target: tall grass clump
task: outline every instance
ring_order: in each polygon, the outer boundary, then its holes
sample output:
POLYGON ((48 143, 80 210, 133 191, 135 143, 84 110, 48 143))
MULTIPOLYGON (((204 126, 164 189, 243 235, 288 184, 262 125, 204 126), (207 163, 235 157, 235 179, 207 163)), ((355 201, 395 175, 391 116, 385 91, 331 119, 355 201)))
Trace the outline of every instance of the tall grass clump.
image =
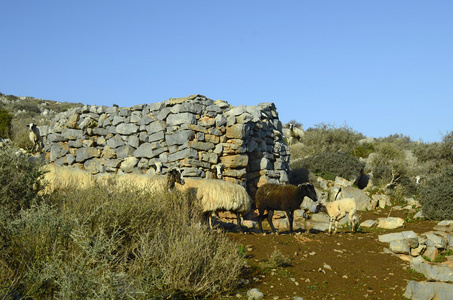
POLYGON ((49 195, 44 195, 43 203, 24 211, 12 222, 1 222, 0 235, 3 242, 0 255, 1 290, 0 294, 28 298, 83 299, 149 299, 211 297, 230 291, 235 287, 245 263, 244 259, 238 254, 237 245, 224 234, 213 232, 202 225, 200 214, 193 205, 189 195, 176 192, 159 194, 112 191, 96 188, 73 190, 58 190, 49 195))
POLYGON ((432 178, 425 181, 421 186, 419 190, 419 196, 423 212, 427 218, 435 220, 453 219, 453 165, 449 165, 442 169, 440 173, 432 178))

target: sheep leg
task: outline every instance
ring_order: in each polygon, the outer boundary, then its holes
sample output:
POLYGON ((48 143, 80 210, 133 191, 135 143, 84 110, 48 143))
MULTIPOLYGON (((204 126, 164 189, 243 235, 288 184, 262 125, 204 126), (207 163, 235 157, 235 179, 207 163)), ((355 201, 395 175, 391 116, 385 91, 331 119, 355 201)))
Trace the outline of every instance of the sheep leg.
POLYGON ((259 213, 258 220, 260 233, 264 232, 263 231, 262 226, 262 222, 264 211, 263 209, 263 211, 259 211, 259 213))
POLYGON ((210 229, 213 229, 212 222, 212 214, 209 214, 208 218, 209 218, 208 222, 209 222, 210 229))
POLYGON ((276 232, 276 230, 273 224, 272 220, 274 212, 273 210, 268 210, 268 214, 267 219, 269 224, 271 228, 274 233, 276 232))
POLYGON ((352 225, 352 232, 355 232, 356 230, 356 219, 355 215, 356 211, 352 210, 353 211, 349 212, 348 218, 352 225))
POLYGON ((287 216, 289 223, 290 235, 293 231, 293 212, 291 211, 286 211, 287 216))
POLYGON ((241 219, 241 215, 239 213, 235 213, 237 218, 237 224, 239 232, 243 233, 241 232, 243 232, 242 230, 241 219))
POLYGON ((331 231, 332 225, 334 221, 332 217, 330 217, 329 220, 329 226, 328 233, 331 234, 331 231))

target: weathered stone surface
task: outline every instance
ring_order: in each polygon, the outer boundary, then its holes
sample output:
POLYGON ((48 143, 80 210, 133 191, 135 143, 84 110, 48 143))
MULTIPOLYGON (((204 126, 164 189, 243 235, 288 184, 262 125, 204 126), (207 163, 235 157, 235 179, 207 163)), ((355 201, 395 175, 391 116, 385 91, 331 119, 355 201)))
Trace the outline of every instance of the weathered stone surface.
POLYGON ((96 174, 105 172, 104 162, 102 159, 94 158, 86 161, 85 160, 84 166, 86 170, 92 174, 96 174))
POLYGON ((188 148, 181 151, 171 154, 168 156, 168 160, 169 162, 173 162, 181 160, 187 158, 198 158, 198 153, 196 150, 189 148, 188 148))
POLYGON ((56 161, 57 159, 62 157, 69 152, 68 148, 63 146, 62 144, 58 143, 59 144, 54 144, 51 146, 50 153, 50 160, 52 161, 56 161))
POLYGON ((352 198, 356 201, 357 209, 358 210, 370 210, 372 209, 371 200, 365 193, 363 190, 349 186, 345 187, 344 186, 341 190, 342 198, 352 198))
POLYGON ((387 218, 378 218, 377 221, 377 226, 378 228, 391 229, 401 228, 403 226, 404 222, 405 221, 401 218, 394 217, 391 217, 387 218))
POLYGON ((96 157, 99 157, 99 152, 97 149, 93 148, 78 148, 76 151, 76 162, 84 162, 89 159, 96 157))
POLYGON ((237 125, 230 126, 226 128, 226 137, 230 139, 241 139, 245 137, 246 135, 247 125, 243 124, 235 124, 237 125))
POLYGON ((165 128, 165 123, 164 123, 160 121, 155 121, 146 126, 146 130, 148 134, 151 134, 162 131, 165 131, 166 127, 165 128))
POLYGON ((177 114, 171 114, 167 117, 167 121, 166 119, 168 125, 172 126, 184 124, 196 124, 196 117, 194 114, 190 113, 181 113, 177 114))
POLYGON ((425 245, 435 247, 439 249, 445 249, 447 246, 447 237, 442 235, 440 232, 431 231, 429 232, 424 233, 420 236, 426 237, 427 240, 425 245))
POLYGON ((138 128, 139 128, 137 125, 129 123, 128 124, 124 123, 122 124, 121 124, 116 127, 117 129, 117 133, 121 134, 122 135, 130 135, 138 132, 138 128))
POLYGON ((417 234, 413 231, 404 231, 402 232, 392 233, 381 235, 380 234, 378 238, 379 242, 389 243, 396 240, 401 240, 418 239, 418 238, 417 234))
POLYGON ((374 220, 365 220, 364 222, 360 223, 360 227, 369 228, 373 227, 376 223, 376 221, 374 220))
POLYGON ((191 130, 181 130, 183 131, 178 131, 172 134, 169 134, 165 135, 165 140, 168 146, 179 145, 181 145, 193 139, 194 139, 195 135, 193 131, 191 130))
POLYGON ((221 162, 222 163, 229 168, 234 168, 247 167, 248 161, 248 156, 246 155, 233 155, 231 156, 224 156, 220 158, 221 162))
POLYGON ((445 265, 432 265, 426 262, 422 257, 419 256, 411 260, 410 264, 411 268, 417 272, 424 274, 427 279, 430 280, 445 282, 453 283, 453 270, 449 267, 445 265))
POLYGON ((134 157, 126 157, 122 163, 121 162, 120 168, 123 172, 128 173, 132 172, 134 168, 137 164, 139 160, 138 158, 134 157))
POLYGON ((390 242, 389 246, 391 251, 398 254, 410 254, 410 248, 408 242, 404 240, 395 240, 391 242, 390 242))
POLYGON ((114 149, 120 147, 120 146, 124 146, 125 144, 124 142, 120 136, 117 135, 112 137, 107 140, 107 144, 110 148, 114 149))
POLYGON ((425 282, 409 281, 406 287, 406 290, 403 296, 407 299, 420 299, 418 300, 426 299, 449 300, 451 299, 451 295, 453 295, 453 284, 438 282, 425 282))

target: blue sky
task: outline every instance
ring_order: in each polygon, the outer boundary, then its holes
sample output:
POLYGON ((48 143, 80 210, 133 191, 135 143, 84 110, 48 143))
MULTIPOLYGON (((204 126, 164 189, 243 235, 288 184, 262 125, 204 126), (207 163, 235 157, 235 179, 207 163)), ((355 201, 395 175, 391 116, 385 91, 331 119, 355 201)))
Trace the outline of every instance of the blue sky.
POLYGON ((415 141, 436 142, 453 129, 453 0, 424 1, 410 0, 330 0, 270 1, 266 0, 150 1, 110 1, 2 0, 0 4, 0 93, 27 96, 51 100, 110 106, 114 103, 123 106, 164 101, 169 98, 200 94, 215 100, 222 99, 233 105, 256 105, 262 102, 275 102, 281 122, 298 121, 306 128, 322 123, 339 126, 346 125, 367 136, 382 137, 397 133, 409 136, 415 141))

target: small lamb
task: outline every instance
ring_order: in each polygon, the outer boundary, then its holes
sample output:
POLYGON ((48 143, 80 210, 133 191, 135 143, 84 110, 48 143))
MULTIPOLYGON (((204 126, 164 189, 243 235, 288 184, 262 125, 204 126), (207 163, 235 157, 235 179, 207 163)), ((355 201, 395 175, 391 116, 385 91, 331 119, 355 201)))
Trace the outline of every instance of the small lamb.
POLYGON ((334 228, 334 234, 337 232, 338 222, 348 214, 349 221, 352 222, 352 229, 354 233, 356 229, 356 225, 358 221, 358 218, 356 214, 357 211, 355 199, 351 198, 346 198, 334 201, 320 207, 320 211, 328 212, 327 213, 329 216, 329 228, 328 232, 331 233, 332 225, 335 221, 334 228))

